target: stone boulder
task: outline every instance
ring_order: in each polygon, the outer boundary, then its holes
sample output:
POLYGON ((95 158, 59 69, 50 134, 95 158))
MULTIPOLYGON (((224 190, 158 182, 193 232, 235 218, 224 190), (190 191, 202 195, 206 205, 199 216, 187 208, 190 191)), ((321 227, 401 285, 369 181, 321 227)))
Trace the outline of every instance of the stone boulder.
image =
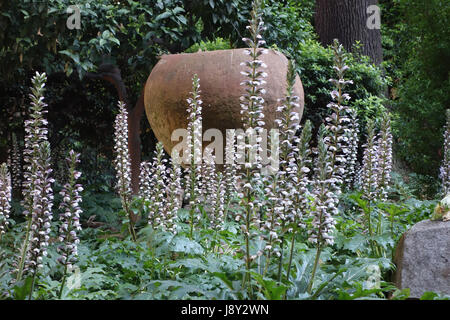
POLYGON ((410 298, 420 298, 424 292, 430 291, 442 294, 450 295, 450 222, 424 220, 415 225, 401 237, 396 250, 394 261, 397 267, 395 275, 395 284, 399 289, 410 288, 410 298))

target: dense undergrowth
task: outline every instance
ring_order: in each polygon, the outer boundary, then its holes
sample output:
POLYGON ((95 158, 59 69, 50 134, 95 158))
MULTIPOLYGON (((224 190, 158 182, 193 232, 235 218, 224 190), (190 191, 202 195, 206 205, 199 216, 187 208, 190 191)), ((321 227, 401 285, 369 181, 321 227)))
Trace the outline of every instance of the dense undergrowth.
MULTIPOLYGON (((216 239, 208 227, 198 228, 193 240, 189 239, 189 224, 179 222, 179 232, 175 237, 172 233, 154 229, 142 222, 137 243, 123 237, 126 233, 120 232, 120 224, 107 225, 99 228, 87 228, 80 233, 79 260, 62 295, 63 299, 242 299, 249 298, 242 287, 243 261, 236 252, 241 246, 243 240, 236 222, 229 219, 216 239), (221 243, 220 251, 214 249, 214 240, 221 243)), ((336 243, 322 254, 316 282, 311 295, 306 292, 316 251, 307 244, 307 236, 301 233, 297 237, 293 267, 290 279, 283 279, 281 284, 271 278, 276 277, 278 265, 272 264, 266 278, 259 277, 258 265, 252 271, 255 275, 253 286, 256 294, 251 298, 272 299, 361 299, 404 299, 408 297, 408 290, 398 291, 390 281, 394 267, 392 260, 393 251, 400 235, 416 222, 428 218, 437 201, 417 200, 407 191, 407 187, 399 182, 398 187, 393 189, 393 194, 402 198, 402 202, 389 202, 381 205, 376 209, 384 211, 381 233, 370 238, 365 232, 358 204, 360 198, 357 194, 341 196, 341 206, 334 235, 336 243), (368 245, 371 240, 384 251, 381 256, 368 245)), ((50 243, 48 256, 44 258, 42 275, 33 299, 58 299, 62 269, 55 261, 58 256, 55 245, 50 243)), ((11 273, 5 271, 11 267, 25 227, 24 223, 19 223, 2 240, 2 251, 7 258, 2 258, 1 291, 7 293, 7 285, 12 279, 11 273)), ((106 212, 104 206, 94 197, 85 197, 84 207, 99 213, 99 219, 118 214, 117 209, 106 212)), ((21 299, 27 298, 30 283, 23 283, 15 286, 10 292, 10 298, 21 299)), ((180 219, 187 222, 188 212, 183 208, 179 213, 180 219)), ((55 241, 56 234, 52 233, 50 242, 55 241)), ((434 298, 438 296, 426 294, 426 298, 434 298)), ((109 199, 114 198, 114 194, 108 194, 109 199)), ((287 261, 282 268, 287 269, 287 261)))
MULTIPOLYGON (((260 58, 266 51, 262 34, 265 29, 260 9, 261 1, 255 0, 246 39, 248 60, 242 64, 245 78, 241 107, 244 129, 252 129, 249 136, 237 136, 244 144, 227 141, 226 158, 231 154, 233 162, 225 164, 223 172, 216 171, 213 154, 206 148, 203 155, 196 140, 201 131, 201 80, 194 74, 191 96, 187 101, 188 125, 188 166, 182 170, 174 154, 169 160, 164 157, 162 143, 158 144, 153 159, 142 163, 140 193, 131 195, 130 162, 128 149, 127 110, 121 101, 115 124, 114 144, 117 195, 104 186, 102 191, 95 185, 81 186, 78 181, 82 173, 77 171, 80 155, 71 151, 56 184, 52 175, 44 95, 46 75, 36 73, 31 91, 31 118, 25 122, 23 201, 14 200, 10 210, 11 176, 4 163, 0 172, 0 299, 10 299, 322 299, 405 299, 409 297, 409 289, 397 290, 392 281, 396 245, 403 233, 416 223, 430 217, 437 201, 417 198, 424 194, 425 182, 418 176, 403 177, 393 172, 391 118, 379 99, 361 84, 373 78, 373 92, 383 86, 380 71, 371 65, 358 63, 336 42, 327 50, 310 42, 301 44, 303 52, 318 51, 312 56, 332 62, 333 79, 323 78, 329 72, 318 67, 319 83, 328 83, 327 100, 317 123, 312 118, 299 125, 298 100, 293 91, 297 71, 293 62, 289 63, 286 96, 280 98, 276 124, 280 133, 280 160, 276 169, 255 163, 251 151, 256 151, 256 160, 260 159, 261 139, 253 143, 251 133, 262 134, 264 123, 264 103, 265 65, 260 58), (235 165, 235 150, 242 151, 243 161, 235 165), (353 95, 365 97, 352 104, 348 102, 353 95), (200 164, 195 160, 200 153, 200 164), (368 79, 358 76, 369 74, 368 79)), ((450 152, 448 147, 449 115, 445 138, 444 159, 441 174, 444 192, 448 191, 450 152)), ((448 299, 428 291, 422 299, 448 299)), ((210 49, 207 42, 191 49, 210 49)), ((15 163, 10 163, 14 183, 15 163)), ((431 181, 428 188, 433 192, 435 183, 431 181)), ((227 46, 219 40, 215 45, 227 46)))

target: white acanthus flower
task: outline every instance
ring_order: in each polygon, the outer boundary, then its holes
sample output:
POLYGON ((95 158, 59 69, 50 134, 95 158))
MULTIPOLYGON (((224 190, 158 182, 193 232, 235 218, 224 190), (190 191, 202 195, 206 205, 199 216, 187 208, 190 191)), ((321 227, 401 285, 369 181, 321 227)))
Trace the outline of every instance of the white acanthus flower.
POLYGON ((225 156, 226 160, 224 166, 224 170, 225 198, 225 203, 226 207, 230 206, 232 199, 236 196, 237 190, 237 178, 236 165, 235 158, 236 160, 235 149, 235 131, 228 131, 227 133, 225 151, 225 156))
POLYGON ((71 150, 66 160, 68 165, 68 180, 64 185, 60 193, 63 198, 60 207, 63 211, 60 215, 61 226, 59 230, 59 240, 63 244, 57 247, 60 254, 58 261, 59 262, 66 267, 69 268, 77 261, 79 239, 78 232, 82 230, 80 222, 80 215, 82 212, 80 205, 82 198, 80 192, 84 189, 77 181, 81 175, 81 172, 76 170, 76 166, 80 162, 79 157, 80 155, 71 150))
POLYGON ((391 178, 392 164, 393 161, 392 152, 393 139, 391 131, 391 123, 390 116, 387 112, 383 115, 379 137, 377 143, 377 166, 378 170, 377 175, 377 185, 378 199, 382 201, 387 201, 387 193, 391 178))
POLYGON ((22 172, 20 154, 20 150, 16 134, 12 132, 11 139, 11 146, 12 144, 11 150, 9 156, 11 176, 12 183, 12 188, 15 190, 20 190, 22 186, 22 172))
POLYGON ((136 241, 136 236, 134 226, 134 215, 130 207, 132 198, 131 181, 131 161, 128 146, 128 113, 125 104, 120 100, 118 104, 119 112, 116 117, 114 127, 114 153, 115 155, 114 164, 116 171, 116 180, 117 178, 116 187, 117 191, 121 199, 122 206, 128 217, 129 226, 129 231, 133 241, 136 241))
POLYGON ((188 154, 187 159, 189 164, 186 169, 185 198, 189 201, 190 211, 190 236, 192 239, 194 226, 200 219, 201 215, 199 207, 201 203, 202 191, 202 176, 201 172, 202 154, 202 101, 200 95, 200 80, 196 74, 195 74, 192 80, 193 84, 193 88, 191 93, 191 97, 187 99, 189 105, 187 110, 189 123, 187 130, 188 131, 187 144, 188 154))
POLYGON ((205 203, 209 219, 209 223, 212 229, 219 230, 222 226, 224 219, 224 202, 225 190, 223 182, 223 174, 216 172, 215 158, 212 149, 207 147, 204 151, 202 178, 203 194, 205 198, 205 203))
POLYGON ((165 191, 166 191, 167 179, 167 169, 166 164, 167 160, 163 158, 164 154, 163 144, 159 141, 156 145, 156 149, 155 154, 151 163, 145 163, 141 164, 141 194, 143 197, 148 209, 148 223, 153 226, 154 229, 160 227, 164 218, 162 215, 163 208, 166 207, 166 203, 167 199, 165 191))
POLYGON ((52 172, 50 156, 50 145, 48 141, 48 136, 47 121, 43 116, 46 112, 43 94, 45 87, 45 83, 47 79, 45 73, 42 74, 36 73, 32 80, 32 86, 30 95, 31 103, 31 112, 30 119, 25 121, 24 173, 23 193, 24 199, 23 201, 24 213, 28 220, 27 230, 25 232, 25 239, 21 250, 20 259, 18 263, 17 280, 20 280, 24 272, 28 270, 35 276, 42 265, 42 258, 47 255, 47 251, 50 229, 50 223, 52 219, 53 193, 51 185, 54 181, 50 176, 52 172))
POLYGON ((267 67, 260 57, 267 52, 260 47, 266 44, 262 38, 262 34, 265 29, 262 19, 261 6, 261 0, 254 0, 251 15, 250 23, 247 28, 251 37, 242 39, 248 48, 245 53, 250 59, 240 64, 245 67, 245 78, 241 83, 245 91, 241 98, 241 109, 243 128, 247 134, 244 138, 241 144, 238 136, 237 153, 245 155, 243 159, 239 159, 238 163, 243 164, 242 174, 239 178, 244 187, 239 192, 241 206, 244 210, 236 215, 235 219, 243 222, 241 229, 244 236, 245 248, 244 258, 247 270, 251 270, 251 264, 254 257, 249 250, 250 239, 255 235, 252 230, 255 225, 259 225, 259 216, 258 211, 262 204, 258 199, 256 191, 262 184, 259 173, 262 167, 261 160, 261 145, 257 140, 257 136, 263 134, 264 116, 263 110, 265 101, 262 96, 265 91, 263 87, 266 82, 264 79, 267 75, 263 70, 267 67))
POLYGON ((345 176, 344 181, 349 189, 353 188, 357 183, 357 178, 359 167, 358 157, 359 139, 359 127, 357 115, 357 112, 355 108, 349 108, 348 110, 350 121, 348 125, 348 130, 345 135, 348 140, 348 152, 346 156, 347 159, 346 164, 345 176))
POLYGON ((326 127, 330 134, 325 141, 328 146, 328 152, 330 152, 330 163, 332 168, 331 173, 335 186, 335 193, 340 193, 342 184, 344 182, 347 166, 347 159, 349 152, 349 142, 347 137, 349 129, 348 124, 350 120, 348 117, 348 107, 346 103, 350 98, 348 94, 344 93, 345 86, 352 82, 344 80, 345 73, 348 68, 346 65, 346 59, 343 46, 335 39, 333 46, 334 56, 334 66, 333 68, 336 72, 337 79, 330 79, 330 81, 335 87, 331 93, 332 102, 327 105, 331 111, 331 115, 326 118, 327 125, 326 127))
POLYGON ((166 198, 167 196, 166 205, 162 209, 162 217, 161 224, 164 230, 170 231, 171 233, 176 234, 178 233, 176 222, 178 210, 182 207, 182 201, 181 197, 182 195, 181 176, 180 159, 172 159, 171 164, 171 168, 167 170, 168 175, 166 181, 167 179, 167 186, 165 192, 166 198))
POLYGON ((125 104, 121 100, 118 104, 119 112, 116 117, 114 127, 115 130, 114 137, 115 146, 114 144, 115 158, 114 163, 116 171, 117 184, 116 187, 121 198, 124 208, 131 198, 131 164, 128 146, 128 113, 125 104))
POLYGON ((27 264, 32 273, 37 273, 38 269, 42 267, 42 257, 47 256, 47 248, 49 244, 50 224, 53 217, 52 213, 53 203, 53 191, 51 186, 55 180, 50 176, 52 172, 50 154, 50 145, 48 141, 44 141, 40 145, 37 158, 35 158, 38 170, 35 173, 33 193, 33 205, 31 213, 31 227, 30 246, 27 257, 27 264))
POLYGON ((38 163, 34 160, 38 157, 40 145, 44 142, 48 140, 47 120, 44 118, 44 114, 48 111, 43 109, 48 105, 44 101, 43 95, 45 90, 45 83, 47 79, 45 72, 41 74, 37 73, 32 80, 31 94, 29 96, 31 100, 31 114, 29 120, 24 120, 25 132, 23 156, 24 166, 23 179, 23 199, 24 215, 28 216, 31 212, 34 200, 33 193, 38 163))
POLYGON ((326 128, 322 125, 319 130, 318 145, 318 154, 315 166, 315 174, 312 195, 313 193, 314 203, 312 204, 313 214, 312 228, 308 230, 309 236, 309 241, 317 245, 319 249, 326 245, 330 245, 334 243, 334 239, 330 234, 334 228, 335 222, 333 215, 337 215, 338 211, 337 206, 338 202, 336 193, 333 192, 334 184, 329 174, 332 169, 331 164, 330 153, 328 150, 328 144, 326 144, 326 128))
POLYGON ((11 186, 11 176, 8 170, 6 163, 0 164, 0 239, 5 232, 9 224, 8 220, 10 216, 11 208, 12 187, 11 186))
POLYGON ((378 154, 377 135, 375 129, 374 122, 370 119, 367 124, 367 141, 365 145, 363 145, 364 149, 363 162, 361 170, 361 183, 362 197, 367 200, 372 201, 376 199, 377 193, 379 175, 378 166, 378 154))
POLYGON ((295 165, 291 174, 292 183, 295 191, 294 198, 295 218, 292 226, 294 229, 298 227, 304 227, 303 220, 303 216, 309 205, 308 195, 310 194, 308 187, 310 183, 309 174, 311 170, 310 168, 311 164, 311 154, 310 143, 312 135, 312 124, 308 119, 304 125, 300 136, 298 140, 295 157, 295 165))

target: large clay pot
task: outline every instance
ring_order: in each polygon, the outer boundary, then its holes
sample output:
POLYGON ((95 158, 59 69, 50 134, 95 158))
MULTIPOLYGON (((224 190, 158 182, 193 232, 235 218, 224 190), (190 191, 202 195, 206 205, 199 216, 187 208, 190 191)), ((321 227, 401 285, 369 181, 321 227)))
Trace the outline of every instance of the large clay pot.
MULTIPOLYGON (((144 101, 146 114, 157 139, 162 142, 166 151, 170 154, 172 148, 179 142, 172 142, 171 137, 173 130, 181 128, 187 128, 188 122, 187 104, 186 99, 191 96, 193 75, 197 74, 200 79, 201 98, 203 102, 203 131, 212 128, 220 129, 225 137, 225 130, 243 128, 241 120, 240 107, 240 98, 244 92, 245 88, 239 84, 246 78, 240 72, 245 69, 240 64, 250 58, 244 54, 244 49, 235 49, 185 54, 164 55, 153 69, 145 85, 144 101)), ((287 58, 280 52, 269 50, 268 54, 262 55, 261 59, 269 66, 265 70, 268 74, 266 88, 264 113, 267 129, 275 128, 274 121, 277 117, 277 99, 282 98, 286 95, 286 79, 288 64, 287 58)), ((300 97, 300 107, 298 111, 302 117, 304 103, 304 94, 302 84, 299 77, 297 76, 294 93, 300 97)))

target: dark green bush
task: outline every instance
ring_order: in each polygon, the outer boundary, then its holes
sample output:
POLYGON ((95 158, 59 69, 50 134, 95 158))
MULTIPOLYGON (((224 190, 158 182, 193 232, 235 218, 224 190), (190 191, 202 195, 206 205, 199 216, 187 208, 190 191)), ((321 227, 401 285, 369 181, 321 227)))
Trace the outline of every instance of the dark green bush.
POLYGON ((211 40, 206 41, 202 41, 199 43, 197 43, 192 46, 185 51, 187 53, 194 53, 198 51, 208 51, 223 50, 232 49, 232 47, 229 41, 224 40, 224 39, 219 37, 211 41, 211 40))
POLYGON ((382 1, 384 9, 387 13, 383 33, 383 42, 385 49, 385 59, 387 63, 387 69, 394 79, 395 86, 391 89, 394 109, 397 116, 394 124, 397 141, 397 153, 413 171, 423 174, 437 176, 441 155, 443 126, 445 122, 445 109, 450 107, 450 50, 450 30, 448 26, 450 19, 450 5, 449 1, 433 0, 397 0, 393 1, 382 1))

